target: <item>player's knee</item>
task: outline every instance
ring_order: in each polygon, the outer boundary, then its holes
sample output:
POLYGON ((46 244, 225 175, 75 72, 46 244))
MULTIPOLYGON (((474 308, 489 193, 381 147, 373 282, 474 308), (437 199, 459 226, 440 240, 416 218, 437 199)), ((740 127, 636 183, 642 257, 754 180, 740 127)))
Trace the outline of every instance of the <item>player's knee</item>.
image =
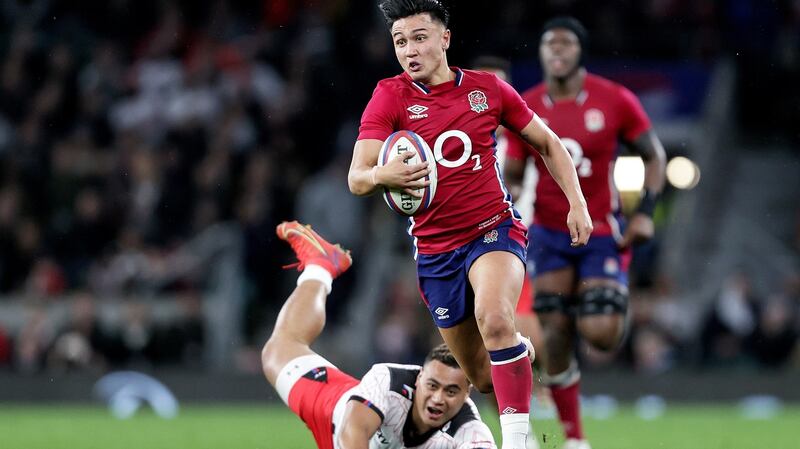
POLYGON ((621 314, 609 314, 605 315, 592 315, 581 317, 578 322, 578 329, 583 339, 593 347, 599 350, 608 351, 615 349, 622 341, 625 329, 625 317, 621 314))
POLYGON ((612 351, 618 347, 622 340, 623 331, 620 329, 612 329, 604 333, 597 333, 593 335, 586 335, 586 333, 582 333, 582 337, 594 348, 603 351, 612 351))
POLYGON ((262 349, 261 356, 262 369, 266 372, 271 368, 272 362, 276 357, 281 345, 279 339, 273 336, 267 341, 262 349))
POLYGON ((502 341, 511 339, 515 334, 514 321, 514 317, 498 312, 476 312, 476 317, 482 337, 487 348, 503 348, 502 341))
POLYGON ((570 312, 570 304, 567 296, 558 293, 540 292, 536 292, 533 310, 540 315, 554 313, 558 313, 568 315, 570 312))
POLYGON ((623 315, 627 312, 628 300, 628 294, 617 288, 606 286, 598 286, 590 288, 579 294, 578 314, 582 317, 596 315, 612 315, 619 314, 623 315))
POLYGON ((602 351, 611 351, 617 348, 621 342, 621 333, 616 335, 605 335, 599 338, 595 339, 591 342, 592 346, 602 351))

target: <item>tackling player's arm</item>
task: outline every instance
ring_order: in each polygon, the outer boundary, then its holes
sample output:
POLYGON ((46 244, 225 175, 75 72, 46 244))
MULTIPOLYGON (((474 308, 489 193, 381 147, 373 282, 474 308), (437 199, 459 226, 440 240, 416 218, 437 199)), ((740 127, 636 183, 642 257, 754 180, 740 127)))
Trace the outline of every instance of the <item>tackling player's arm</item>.
POLYGON ((593 228, 592 221, 589 215, 586 202, 582 193, 573 161, 569 153, 555 133, 544 124, 538 116, 534 115, 530 122, 519 133, 520 137, 533 147, 542 157, 548 170, 559 185, 569 201, 570 209, 567 219, 567 223, 571 234, 572 246, 581 246, 587 243, 593 228))
POLYGON ((652 238, 654 234, 654 224, 652 218, 656 202, 662 191, 665 183, 666 154, 662 144, 651 127, 632 141, 625 141, 626 146, 634 153, 642 157, 645 167, 644 191, 638 208, 630 220, 623 238, 619 243, 620 247, 625 247, 643 242, 652 238))
POLYGON ((369 441, 381 425, 382 420, 375 410, 361 402, 354 400, 350 400, 347 405, 341 430, 338 437, 338 442, 341 449, 369 449, 369 441))
POLYGON ((351 193, 360 196, 368 195, 375 192, 379 186, 395 189, 402 189, 407 193, 415 197, 421 198, 423 194, 415 190, 428 186, 431 182, 422 178, 429 174, 430 170, 427 162, 412 165, 408 165, 404 162, 416 154, 410 150, 400 157, 396 157, 382 167, 377 165, 378 158, 383 142, 376 139, 363 139, 356 142, 348 176, 348 183, 351 193))

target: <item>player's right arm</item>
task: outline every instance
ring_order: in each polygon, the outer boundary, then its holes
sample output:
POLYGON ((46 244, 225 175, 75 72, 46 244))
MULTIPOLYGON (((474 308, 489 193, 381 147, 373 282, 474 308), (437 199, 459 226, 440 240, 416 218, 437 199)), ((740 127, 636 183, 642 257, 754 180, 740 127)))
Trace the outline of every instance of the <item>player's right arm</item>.
POLYGON ((401 114, 398 110, 397 96, 385 82, 380 82, 374 92, 362 115, 358 138, 355 145, 348 177, 348 187, 354 195, 363 196, 373 193, 381 186, 392 189, 404 190, 412 196, 421 197, 422 193, 417 193, 416 189, 427 186, 429 182, 422 179, 429 173, 428 162, 412 165, 404 164, 405 160, 413 156, 413 152, 393 159, 383 166, 378 167, 378 157, 384 140, 399 128, 401 114))
MULTIPOLYGON (((379 186, 395 189, 403 189, 409 194, 416 197, 423 197, 416 190, 429 185, 430 181, 423 179, 430 171, 427 161, 419 164, 409 165, 405 164, 405 160, 414 156, 415 152, 409 151, 400 157, 396 157, 384 166, 377 166, 378 157, 383 141, 375 139, 363 139, 356 142, 348 176, 348 184, 351 192, 356 195, 362 196, 374 193, 379 186)), ((362 118, 362 128, 364 119, 362 118)))
POLYGON ((369 449, 369 442, 372 437, 378 430, 381 423, 381 419, 375 411, 363 403, 356 401, 349 401, 345 413, 342 423, 342 427, 338 437, 339 439, 338 444, 341 449, 369 449))

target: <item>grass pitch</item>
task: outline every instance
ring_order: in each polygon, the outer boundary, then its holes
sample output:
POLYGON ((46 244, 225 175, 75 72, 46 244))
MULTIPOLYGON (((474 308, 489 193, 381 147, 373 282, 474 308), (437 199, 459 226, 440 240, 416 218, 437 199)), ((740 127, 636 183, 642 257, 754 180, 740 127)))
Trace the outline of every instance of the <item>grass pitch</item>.
MULTIPOLYGON (((314 449, 313 440, 301 421, 282 406, 184 406, 177 418, 168 421, 158 418, 148 411, 141 411, 129 420, 116 420, 104 408, 88 406, 31 406, 0 404, 0 449, 314 449)), ((680 406, 670 405, 662 417, 654 420, 641 420, 628 408, 623 408, 611 418, 600 420, 586 418, 585 428, 594 449, 737 449, 754 448, 784 449, 800 448, 800 432, 796 429, 800 420, 800 406, 785 407, 777 416, 767 420, 750 420, 743 418, 735 407, 721 406, 680 406)), ((543 449, 561 448, 562 439, 555 420, 545 420, 534 423, 543 449)), ((484 416, 497 436, 497 421, 484 411, 484 416)))

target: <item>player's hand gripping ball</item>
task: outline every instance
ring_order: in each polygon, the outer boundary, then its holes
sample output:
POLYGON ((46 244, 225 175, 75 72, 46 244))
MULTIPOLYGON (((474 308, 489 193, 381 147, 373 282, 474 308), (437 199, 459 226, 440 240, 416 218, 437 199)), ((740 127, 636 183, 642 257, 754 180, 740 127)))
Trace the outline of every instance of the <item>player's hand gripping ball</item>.
POLYGON ((378 165, 383 166, 396 157, 408 151, 413 151, 415 155, 404 161, 408 166, 428 161, 431 172, 422 179, 431 181, 429 186, 414 190, 422 196, 417 198, 401 190, 384 188, 383 198, 392 210, 402 215, 411 216, 426 209, 432 203, 436 190, 437 180, 436 163, 433 153, 427 143, 418 135, 411 131, 401 130, 390 135, 383 144, 378 159, 378 165))

